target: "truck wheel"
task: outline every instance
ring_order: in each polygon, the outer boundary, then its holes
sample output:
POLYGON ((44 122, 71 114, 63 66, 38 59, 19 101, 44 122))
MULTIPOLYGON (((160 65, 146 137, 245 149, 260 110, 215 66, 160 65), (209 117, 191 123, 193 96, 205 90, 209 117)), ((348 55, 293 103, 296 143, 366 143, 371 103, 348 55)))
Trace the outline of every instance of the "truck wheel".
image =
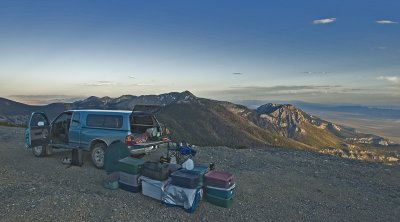
POLYGON ((46 156, 47 150, 46 152, 47 148, 46 150, 47 147, 44 145, 40 145, 42 146, 37 146, 32 148, 32 149, 34 156, 38 157, 42 157, 46 156))
POLYGON ((105 149, 108 147, 103 143, 98 143, 94 145, 91 151, 91 156, 93 164, 98 168, 103 168, 104 166, 104 159, 105 149))

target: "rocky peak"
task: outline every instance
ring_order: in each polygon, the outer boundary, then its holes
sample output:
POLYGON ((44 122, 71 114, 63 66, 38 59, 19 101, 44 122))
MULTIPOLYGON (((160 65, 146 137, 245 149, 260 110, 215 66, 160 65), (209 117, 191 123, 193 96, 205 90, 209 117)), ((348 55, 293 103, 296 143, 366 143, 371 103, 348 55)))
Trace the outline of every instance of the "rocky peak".
POLYGON ((314 118, 304 112, 296 107, 290 104, 282 104, 268 103, 257 108, 256 111, 260 118, 268 122, 276 128, 278 132, 287 137, 292 137, 299 132, 303 134, 307 132, 300 126, 306 122, 309 123, 313 123, 314 118))
POLYGON ((257 108, 256 112, 260 115, 263 116, 269 116, 275 118, 280 122, 286 122, 290 121, 298 124, 302 123, 306 121, 311 122, 312 117, 296 107, 290 104, 280 104, 268 103, 257 108))
POLYGON ((91 96, 81 101, 84 102, 96 101, 100 98, 95 96, 91 96))
POLYGON ((97 108, 102 105, 105 105, 111 102, 113 99, 107 96, 103 97, 89 96, 91 97, 86 98, 86 99, 74 102, 73 104, 77 105, 78 107, 75 108, 79 108, 82 106, 88 106, 88 108, 97 108))
POLYGON ((137 97, 136 96, 130 95, 123 95, 115 99, 115 102, 118 102, 116 103, 120 102, 133 99, 137 97))
POLYGON ((107 96, 101 98, 94 96, 89 97, 83 100, 74 103, 79 107, 101 108, 108 109, 131 109, 134 105, 139 104, 151 104, 166 105, 174 103, 189 103, 198 99, 198 98, 188 91, 183 92, 174 92, 157 95, 141 95, 143 96, 124 95, 117 98, 111 98, 107 96))
POLYGON ((112 100, 112 98, 107 96, 103 97, 99 99, 104 102, 108 102, 108 101, 112 100))
POLYGON ((273 112, 282 107, 284 105, 272 103, 268 103, 266 104, 265 104, 257 108, 256 111, 259 114, 268 114, 273 112))
POLYGON ((197 98, 194 94, 187 90, 185 90, 185 91, 180 94, 182 94, 189 97, 196 98, 197 98))
MULTIPOLYGON (((160 95, 161 97, 165 97, 166 96, 171 98, 169 98, 170 102, 168 103, 180 103, 178 104, 185 103, 189 103, 193 101, 197 100, 197 97, 189 91, 185 90, 187 91, 179 92, 173 92, 165 94, 160 95)), ((163 98, 162 99, 163 101, 163 98)))

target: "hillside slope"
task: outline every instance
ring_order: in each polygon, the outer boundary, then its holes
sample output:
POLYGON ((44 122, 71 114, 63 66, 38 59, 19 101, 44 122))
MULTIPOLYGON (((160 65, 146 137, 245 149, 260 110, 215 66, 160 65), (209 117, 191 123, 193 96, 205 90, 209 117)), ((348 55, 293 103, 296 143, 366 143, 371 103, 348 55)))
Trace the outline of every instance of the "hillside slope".
POLYGON ((172 137, 178 140, 185 140, 198 145, 224 145, 241 148, 250 147, 257 147, 268 145, 286 147, 296 147, 305 148, 306 146, 295 141, 284 137, 273 131, 266 131, 247 119, 231 111, 219 102, 205 99, 199 99, 195 102, 180 104, 172 104, 165 107, 159 115, 159 120, 171 128, 173 133, 172 137))
POLYGON ((67 109, 71 109, 73 106, 69 103, 54 103, 47 105, 41 106, 37 106, 27 105, 3 98, 0 98, 0 122, 5 122, 10 124, 19 125, 25 125, 28 117, 32 112, 36 111, 45 112, 49 117, 53 118, 57 115, 63 111, 67 109))
POLYGON ((390 141, 375 135, 358 133, 353 129, 337 125, 306 113, 300 109, 289 104, 273 104, 269 103, 252 110, 244 106, 226 102, 200 98, 187 91, 179 93, 175 92, 157 95, 137 96, 126 95, 116 98, 105 97, 101 98, 93 97, 71 103, 60 103, 43 106, 31 106, 14 102, 9 100, 2 100, 0 111, 0 121, 21 124, 25 123, 30 111, 41 111, 47 113, 51 119, 66 109, 113 109, 132 110, 136 104, 155 104, 162 105, 163 109, 157 114, 161 122, 167 125, 173 133, 171 137, 178 141, 184 140, 197 145, 205 146, 210 145, 217 146, 221 145, 239 148, 273 146, 312 150, 337 155, 348 158, 383 162, 398 163, 400 158, 399 147, 390 141))

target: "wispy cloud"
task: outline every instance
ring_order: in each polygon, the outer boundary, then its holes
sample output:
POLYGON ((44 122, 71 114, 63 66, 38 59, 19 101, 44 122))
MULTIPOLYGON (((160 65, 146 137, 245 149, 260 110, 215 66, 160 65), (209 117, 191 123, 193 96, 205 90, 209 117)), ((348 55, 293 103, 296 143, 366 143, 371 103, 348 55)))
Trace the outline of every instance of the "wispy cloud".
POLYGON ((234 86, 227 89, 203 91, 197 93, 201 96, 213 98, 221 100, 232 100, 233 97, 236 100, 259 100, 266 101, 299 100, 312 102, 333 103, 347 103, 382 104, 396 104, 400 102, 400 98, 398 88, 394 85, 381 88, 362 88, 348 87, 340 85, 282 85, 280 86, 234 86))
POLYGON ((383 80, 391 82, 396 83, 400 82, 400 77, 398 76, 379 76, 378 78, 379 80, 383 80))
POLYGON ((379 20, 377 21, 376 22, 376 23, 381 24, 398 24, 398 22, 390 20, 379 20))
POLYGON ((129 75, 128 78, 136 79, 136 77, 132 75, 129 75))
POLYGON ((116 83, 111 81, 97 81, 93 82, 89 82, 80 84, 86 86, 98 87, 105 86, 109 86, 116 85, 116 83))
POLYGON ((130 82, 132 83, 126 82, 122 82, 104 81, 94 81, 96 82, 91 82, 81 83, 80 85, 84 86, 93 87, 109 87, 116 86, 120 87, 139 86, 154 86, 155 84, 147 82, 130 82))
POLYGON ((336 18, 325 18, 323 19, 314 20, 313 23, 313 24, 317 25, 324 24, 332 23, 336 21, 336 18))
POLYGON ((330 72, 322 71, 317 71, 319 72, 311 71, 306 71, 301 73, 306 74, 327 74, 330 72))
POLYGON ((138 83, 134 85, 138 86, 153 86, 156 84, 146 83, 138 83))
POLYGON ((340 85, 279 85, 277 86, 272 86, 268 87, 260 86, 233 86, 230 88, 235 89, 239 89, 248 90, 248 89, 265 91, 272 92, 290 91, 305 90, 327 89, 329 89, 343 87, 340 85))
POLYGON ((220 94, 218 95, 231 96, 247 96, 250 98, 258 98, 267 96, 271 96, 276 95, 274 96, 291 95, 305 94, 316 93, 324 93, 332 91, 340 91, 343 87, 339 85, 289 85, 287 86, 283 85, 280 86, 271 86, 267 87, 261 86, 233 86, 229 88, 224 90, 210 91, 205 92, 206 94, 215 95, 220 94))

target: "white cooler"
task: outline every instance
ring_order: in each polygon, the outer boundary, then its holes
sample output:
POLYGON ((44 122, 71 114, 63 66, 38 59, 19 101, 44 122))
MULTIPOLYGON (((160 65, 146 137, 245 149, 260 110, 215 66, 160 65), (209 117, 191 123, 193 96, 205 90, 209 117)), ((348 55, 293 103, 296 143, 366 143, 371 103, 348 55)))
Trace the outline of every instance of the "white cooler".
POLYGON ((162 195, 166 187, 170 182, 171 180, 170 178, 164 181, 162 181, 154 180, 144 176, 139 177, 139 178, 142 182, 142 191, 143 195, 156 199, 161 201, 162 195))

